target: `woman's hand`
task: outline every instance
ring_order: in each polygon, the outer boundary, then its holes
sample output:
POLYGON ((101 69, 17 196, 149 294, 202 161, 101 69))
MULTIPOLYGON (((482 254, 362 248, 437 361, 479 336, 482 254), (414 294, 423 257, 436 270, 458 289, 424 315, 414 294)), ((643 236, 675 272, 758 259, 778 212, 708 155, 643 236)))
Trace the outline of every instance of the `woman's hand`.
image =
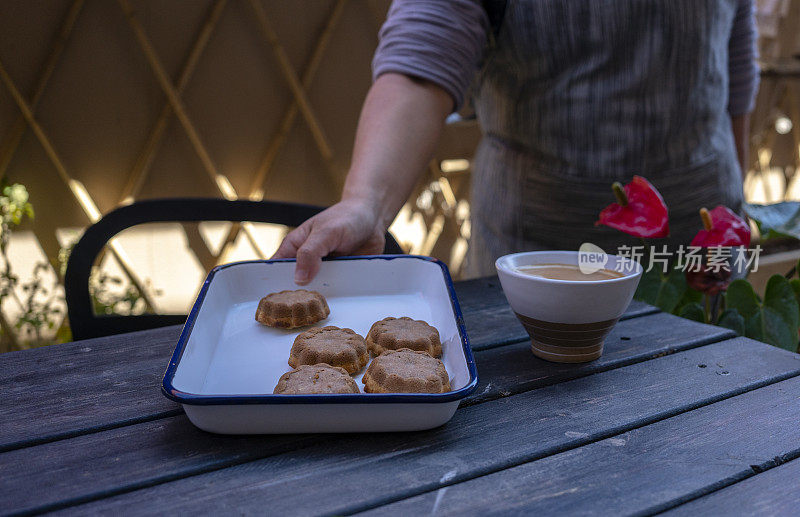
POLYGON ((385 241, 385 230, 384 223, 377 210, 369 203, 359 200, 343 200, 306 221, 287 235, 272 258, 297 258, 294 282, 299 285, 306 285, 315 277, 319 270, 322 258, 329 255, 350 255, 379 254, 383 252, 385 241))
POLYGON ((435 84, 394 73, 385 73, 376 79, 365 101, 359 122, 351 165, 342 194, 342 201, 305 222, 286 237, 273 258, 297 258, 295 282, 300 285, 308 284, 316 275, 320 267, 322 258, 328 255, 379 254, 383 251, 386 231, 424 171, 432 156, 446 117, 453 107, 453 100, 445 90, 435 84))

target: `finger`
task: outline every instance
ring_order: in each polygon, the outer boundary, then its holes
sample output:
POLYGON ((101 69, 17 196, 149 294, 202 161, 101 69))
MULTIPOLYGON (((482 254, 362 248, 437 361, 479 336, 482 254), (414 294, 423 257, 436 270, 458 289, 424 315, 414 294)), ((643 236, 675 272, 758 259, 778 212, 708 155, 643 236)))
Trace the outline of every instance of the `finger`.
POLYGON ((304 223, 303 224, 287 234, 284 238, 276 252, 272 255, 271 259, 277 259, 292 258, 296 257, 297 251, 305 241, 308 235, 311 224, 304 223))
POLYGON ((322 230, 314 231, 312 230, 305 242, 297 251, 297 263, 295 273, 295 283, 299 285, 304 285, 308 283, 315 277, 319 270, 321 265, 321 259, 329 254, 336 249, 338 242, 338 238, 335 232, 330 230, 322 230))

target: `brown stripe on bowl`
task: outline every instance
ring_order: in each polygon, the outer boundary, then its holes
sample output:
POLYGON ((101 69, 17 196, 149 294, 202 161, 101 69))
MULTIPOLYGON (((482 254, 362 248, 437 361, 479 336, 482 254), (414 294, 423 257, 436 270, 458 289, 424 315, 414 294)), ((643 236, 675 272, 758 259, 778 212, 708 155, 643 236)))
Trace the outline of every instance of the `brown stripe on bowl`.
POLYGON ((604 339, 617 322, 619 318, 598 322, 573 324, 542 321, 515 313, 532 339, 532 351, 536 356, 546 360, 560 362, 583 362, 597 359, 602 353, 604 339))

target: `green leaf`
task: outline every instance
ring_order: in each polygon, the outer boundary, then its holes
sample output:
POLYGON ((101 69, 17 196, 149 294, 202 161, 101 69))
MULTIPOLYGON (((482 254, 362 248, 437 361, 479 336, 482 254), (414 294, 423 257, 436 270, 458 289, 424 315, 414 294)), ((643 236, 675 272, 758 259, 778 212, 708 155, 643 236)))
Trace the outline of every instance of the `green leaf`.
POLYGON ((764 239, 779 237, 787 237, 800 238, 800 202, 783 202, 769 205, 763 205, 745 204, 744 209, 748 216, 755 221, 764 239))
POLYGON ((790 351, 795 352, 797 348, 797 331, 790 328, 780 317, 776 312, 767 309, 745 320, 745 336, 762 341, 790 351))
POLYGON ((795 289, 789 281, 781 275, 774 275, 768 280, 763 302, 758 299, 749 283, 744 280, 737 280, 731 283, 726 294, 726 303, 728 308, 736 310, 744 319, 746 336, 780 347, 793 352, 797 350, 798 344, 798 328, 800 324, 800 309, 795 293, 795 289))
POLYGON ((726 309, 721 315, 717 323, 718 326, 730 329, 737 333, 740 337, 745 335, 745 321, 741 314, 740 315, 736 309, 726 309))
POLYGON ((799 305, 800 305, 800 278, 793 278, 793 279, 789 281, 791 287, 795 295, 795 298, 799 305))
POLYGON ((795 338, 795 349, 797 344, 797 330, 800 325, 800 310, 794 291, 789 282, 783 275, 776 274, 769 279, 766 287, 763 305, 779 314, 794 330, 795 338))
POLYGON ((680 311, 679 316, 687 319, 705 323, 705 316, 703 306, 699 303, 693 302, 685 305, 680 311))
POLYGON ((747 280, 741 279, 737 279, 730 283, 726 292, 726 306, 737 310, 745 319, 757 313, 760 309, 760 303, 751 285, 747 280))
POLYGON ((653 269, 643 273, 634 296, 635 299, 654 305, 657 298, 661 282, 661 275, 657 270, 653 269))
POLYGON ((703 300, 703 294, 687 285, 683 296, 676 306, 672 313, 679 316, 684 306, 692 303, 696 303, 701 304, 703 300))
POLYGON ((642 277, 634 297, 636 299, 655 306, 665 312, 672 313, 682 300, 687 290, 687 286, 684 274, 680 269, 676 268, 671 270, 666 276, 657 268, 653 268, 645 272, 642 277))

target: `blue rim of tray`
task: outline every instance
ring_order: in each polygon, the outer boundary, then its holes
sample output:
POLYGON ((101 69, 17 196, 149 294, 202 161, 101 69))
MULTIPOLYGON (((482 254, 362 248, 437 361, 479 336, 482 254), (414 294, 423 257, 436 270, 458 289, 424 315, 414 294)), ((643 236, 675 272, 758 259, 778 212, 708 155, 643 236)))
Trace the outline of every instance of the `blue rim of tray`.
POLYGON ((294 262, 296 259, 253 260, 229 263, 218 266, 210 271, 201 289, 184 326, 162 382, 162 391, 166 397, 182 404, 195 405, 294 404, 329 404, 333 403, 350 404, 391 403, 444 403, 462 399, 474 391, 478 383, 477 370, 466 331, 463 318, 449 271, 444 263, 432 257, 415 255, 368 255, 364 256, 340 257, 325 259, 333 261, 350 260, 421 260, 437 264, 441 269, 454 313, 459 334, 470 377, 468 383, 458 390, 437 394, 426 393, 374 394, 370 393, 350 394, 279 395, 271 394, 219 395, 203 395, 186 392, 176 389, 173 385, 173 380, 199 312, 214 276, 221 270, 245 264, 264 263, 294 262))

